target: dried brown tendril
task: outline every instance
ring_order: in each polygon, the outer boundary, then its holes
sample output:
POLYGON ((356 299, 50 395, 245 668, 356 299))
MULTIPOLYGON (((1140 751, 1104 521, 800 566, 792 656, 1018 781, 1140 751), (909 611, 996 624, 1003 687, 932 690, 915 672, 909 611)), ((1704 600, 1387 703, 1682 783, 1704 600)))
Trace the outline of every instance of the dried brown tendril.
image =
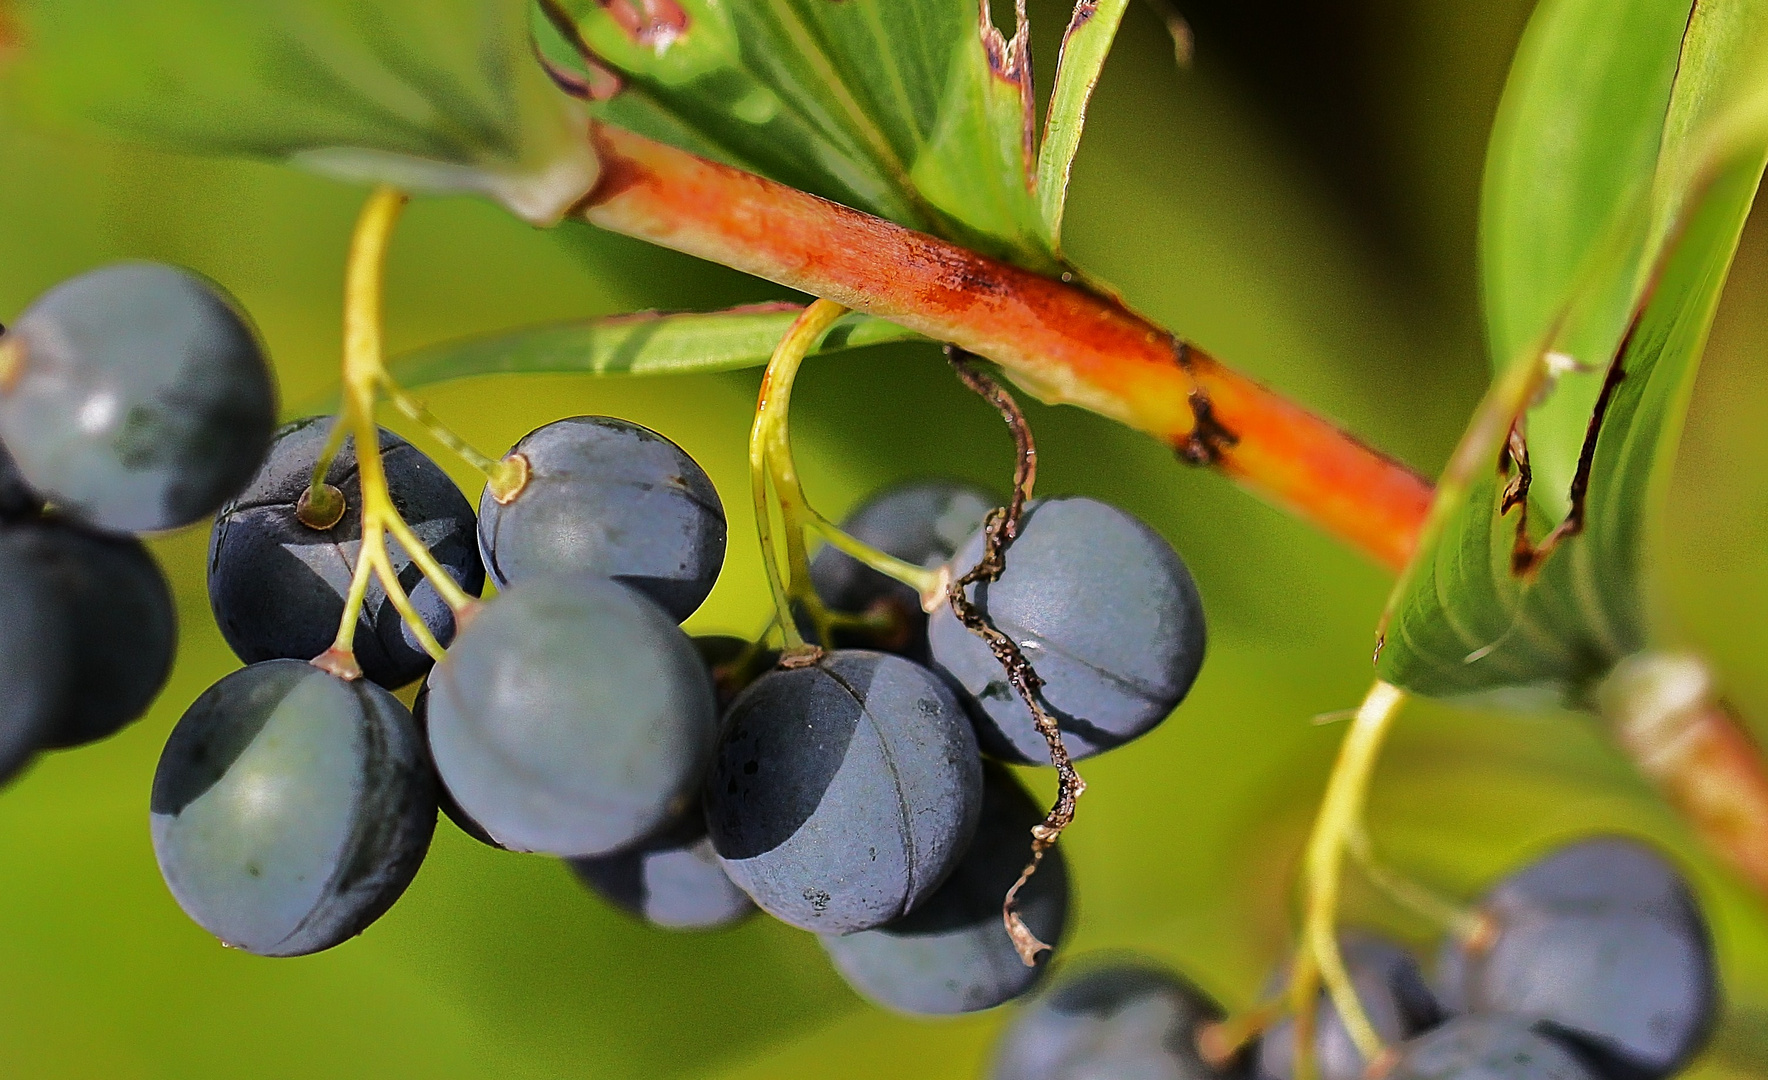
POLYGON ((1045 739, 1058 777, 1058 798, 1042 822, 1032 828, 1032 858, 1003 900, 1003 923, 1023 963, 1033 966, 1040 954, 1051 949, 1030 930, 1017 910, 1018 895, 1037 869, 1043 857, 1073 819, 1077 800, 1087 787, 1072 764, 1057 723, 1040 700, 1043 681, 1012 638, 998 630, 967 596, 965 590, 978 582, 998 580, 1005 567, 1005 555, 1018 534, 1023 509, 1031 495, 1036 473, 1036 448, 1024 415, 1012 395, 981 369, 970 355, 948 344, 947 357, 963 383, 999 410, 1014 438, 1016 453, 1014 485, 1008 506, 991 510, 984 524, 984 553, 976 566, 950 583, 946 598, 955 616, 967 629, 984 639, 1031 715, 1037 730, 1045 739))

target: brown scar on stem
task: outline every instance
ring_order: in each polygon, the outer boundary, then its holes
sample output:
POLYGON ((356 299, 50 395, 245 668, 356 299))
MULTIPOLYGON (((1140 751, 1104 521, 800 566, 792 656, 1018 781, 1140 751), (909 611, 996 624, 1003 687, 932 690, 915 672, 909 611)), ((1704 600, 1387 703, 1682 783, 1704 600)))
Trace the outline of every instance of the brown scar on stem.
MULTIPOLYGON (((1525 577, 1535 574, 1562 541, 1580 534, 1584 528, 1587 498, 1598 440, 1614 393, 1625 378, 1624 360, 1639 323, 1637 315, 1609 365, 1587 426, 1576 469, 1569 488, 1570 507, 1565 518, 1537 545, 1527 535, 1527 483, 1522 484, 1519 497, 1521 510, 1511 560, 1512 576, 1525 577)), ((1519 481, 1525 476, 1527 467, 1526 446, 1524 442, 1522 458, 1518 459, 1519 481)), ((1502 452, 1502 458, 1514 458, 1513 443, 1508 440, 1502 452)), ((1517 428, 1512 426, 1512 441, 1517 439, 1517 428)), ((1506 497, 1507 504, 1511 493, 1507 488, 1506 497)))
MULTIPOLYGON (((1187 399, 1194 418, 1193 429, 1175 449, 1181 459, 1193 465, 1214 465, 1219 463, 1224 453, 1239 442, 1238 436, 1216 418, 1212 403, 1206 393, 1193 377, 1193 388, 1187 399)), ((1177 339, 1173 344, 1175 363, 1189 375, 1193 375, 1192 347, 1186 342, 1177 339)))

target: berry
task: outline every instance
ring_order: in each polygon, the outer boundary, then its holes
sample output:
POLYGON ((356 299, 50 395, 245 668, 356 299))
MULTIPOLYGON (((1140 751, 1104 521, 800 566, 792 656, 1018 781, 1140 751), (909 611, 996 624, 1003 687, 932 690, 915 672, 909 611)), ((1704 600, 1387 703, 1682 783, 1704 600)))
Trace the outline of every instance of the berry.
MULTIPOLYGON (((1371 934, 1348 932, 1340 935, 1340 951, 1366 1015, 1384 1042, 1392 1046, 1433 1027, 1441 1020, 1441 1010, 1412 955, 1399 946, 1371 934)), ((1366 1065, 1329 996, 1321 991, 1314 1024, 1314 1054, 1320 1080, 1363 1080, 1366 1065)), ((1291 1080, 1294 1074, 1294 1019, 1289 1017, 1270 1028, 1259 1044, 1256 1073, 1261 1080, 1291 1080)), ((1279 991, 1287 981, 1287 964, 1269 989, 1279 991)))
POLYGON ((162 264, 129 262, 94 270, 56 286, 27 308, 0 344, 0 433, 28 484, 65 512, 109 531, 132 532, 173 529, 209 516, 245 485, 262 460, 272 437, 277 409, 274 382, 255 332, 238 306, 217 285, 188 271, 162 264))
POLYGON ((43 510, 43 501, 26 483, 4 445, 0 445, 0 523, 32 518, 43 510))
MULTIPOLYGON (((1044 819, 1044 811, 1005 766, 985 762, 982 809, 976 835, 965 856, 943 885, 910 913, 882 927, 841 936, 823 935, 821 941, 839 971, 854 989, 879 1004, 911 1014, 944 1015, 990 1009, 1027 992, 1043 974, 1050 952, 1042 954, 1036 967, 1023 964, 1002 922, 1002 902, 1031 856, 1031 828, 1044 819)), ((1019 896, 1019 912, 1037 938, 1058 947, 1067 919, 1070 883, 1060 847, 1049 850, 1019 896)))
MULTIPOLYGON (((211 605, 224 638, 245 663, 281 658, 307 660, 322 654, 334 641, 361 546, 361 493, 353 442, 347 441, 328 469, 325 482, 338 489, 344 499, 344 515, 325 530, 305 525, 296 511, 330 431, 329 418, 309 418, 283 427, 262 467, 243 492, 217 515, 210 539, 208 582, 211 605)), ((473 596, 483 590, 484 574, 474 539, 475 522, 471 504, 439 466, 397 435, 382 429, 378 435, 392 503, 456 583, 473 596)), ((391 689, 420 678, 433 663, 377 582, 367 592, 355 641, 356 658, 366 677, 391 689)), ((446 646, 455 631, 451 610, 400 545, 389 541, 388 549, 401 581, 430 631, 446 646)))
POLYGON ((152 789, 152 834, 162 875, 186 914, 230 946, 267 956, 300 955, 327 949, 359 933, 391 906, 413 878, 428 848, 436 817, 435 787, 410 713, 389 693, 364 679, 347 683, 301 661, 271 660, 236 671, 202 693, 175 727, 160 760, 152 789))
POLYGON ((707 930, 737 923, 754 912, 754 904, 724 873, 707 837, 703 813, 698 803, 656 835, 628 849, 603 857, 570 859, 567 864, 583 884, 630 913, 654 925, 675 930, 707 930))
POLYGON ((793 925, 820 932, 843 933, 879 927, 912 910, 934 892, 958 863, 976 830, 982 795, 981 769, 972 731, 950 689, 934 673, 901 657, 849 649, 825 654, 815 664, 771 671, 738 696, 728 712, 705 790, 707 820, 712 842, 732 879, 765 911, 793 925))
MULTIPOLYGON (((932 479, 912 482, 885 489, 863 503, 842 522, 842 529, 862 542, 909 563, 930 568, 946 564, 999 501, 979 489, 955 480, 932 479)), ((889 650, 923 663, 928 662, 927 616, 914 589, 866 566, 829 544, 817 553, 809 571, 816 593, 832 610, 851 613, 888 614, 899 629, 893 640, 884 644, 865 634, 849 630, 835 632, 836 647, 889 646, 889 650)))
POLYGON ((992 1080, 1097 1080, 1122 1077, 1150 1080, 1222 1080, 1246 1075, 1240 1062, 1219 1070, 1202 1059, 1197 1048, 1199 1028, 1223 1018, 1218 1004, 1177 974, 1144 960, 1120 960, 1063 975, 1044 991, 1006 1028, 999 1040, 990 1074, 992 1080))
POLYGON ((1589 1069, 1569 1049, 1547 1035, 1532 1029, 1529 1020, 1507 1015, 1460 1016, 1401 1047, 1398 1061, 1386 1076, 1388 1080, 1611 1080, 1589 1069))
MULTIPOLYGON (((1005 571, 997 582, 973 585, 967 594, 998 628, 1016 641, 1045 683, 1041 694, 1063 733, 1070 756, 1079 759, 1119 746, 1158 725, 1187 694, 1201 667, 1205 648, 1205 619, 1195 584, 1181 559, 1159 535, 1128 514, 1089 498, 1064 498, 1031 504, 1022 518, 1018 539, 1007 552, 1005 571)), ((964 690, 983 752, 1017 763, 1047 763, 1047 746, 985 641, 965 628, 944 606, 931 619, 929 630, 933 660, 964 690)), ((951 563, 960 574, 979 562, 985 540, 980 532, 969 539, 951 563)))
POLYGON ((138 539, 100 533, 57 516, 0 527, 0 561, 50 582, 65 611, 70 640, 68 694, 43 744, 45 748, 68 748, 103 739, 141 716, 150 706, 169 676, 176 654, 177 624, 172 594, 154 558, 138 539))
MULTIPOLYGON (((436 778, 436 792, 440 811, 463 833, 485 845, 503 850, 502 845, 498 844, 480 825, 461 809, 438 774, 436 778)), ((428 703, 430 688, 426 681, 419 689, 414 699, 412 710, 414 720, 425 741, 426 753, 428 753, 428 703)), ((433 758, 430 766, 434 770, 433 758)))
POLYGON ((1678 1071, 1703 1044, 1715 1018, 1718 994, 1710 935, 1689 887, 1676 870, 1651 848, 1630 839, 1603 837, 1571 844, 1509 876, 1487 895, 1478 908, 1493 932, 1475 943, 1448 942, 1439 963, 1442 1002, 1454 1012, 1509 1013, 1539 1018, 1608 1073, 1629 1080, 1663 1077, 1678 1071))
POLYGON ((527 459, 528 482, 508 503, 500 503, 488 487, 480 501, 479 542, 485 565, 500 588, 543 572, 587 572, 614 579, 645 593, 679 621, 693 613, 710 593, 723 562, 726 539, 725 515, 715 487, 693 459, 667 438, 639 425, 610 417, 580 416, 549 423, 525 436, 509 453, 527 459))
POLYGON ((581 574, 544 574, 516 583, 479 612, 429 678, 428 734, 438 772, 463 811, 506 849, 577 856, 608 854, 641 840, 690 805, 712 750, 717 722, 710 679, 690 640, 663 610, 637 592, 607 579, 581 574))
POLYGON ((39 575, 34 565, 20 557, 20 553, 0 545, 0 783, 17 774, 52 733, 65 711, 70 692, 74 655, 69 627, 69 612, 53 582, 39 575))

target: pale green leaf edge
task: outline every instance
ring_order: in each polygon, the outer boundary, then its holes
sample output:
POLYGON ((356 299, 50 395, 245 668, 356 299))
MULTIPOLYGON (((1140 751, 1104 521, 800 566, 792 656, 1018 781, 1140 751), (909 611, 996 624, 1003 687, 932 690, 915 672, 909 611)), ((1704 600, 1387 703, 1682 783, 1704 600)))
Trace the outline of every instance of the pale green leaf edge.
POLYGON ((1079 0, 1064 36, 1037 161, 1036 192, 1046 234, 1052 249, 1060 253, 1062 224, 1073 161, 1081 141, 1088 106, 1130 0, 1079 0))
MULTIPOLYGON (((539 326, 445 342, 400 356, 389 364, 390 375, 402 386, 413 389, 470 377, 501 374, 580 374, 602 376, 688 375, 730 371, 763 365, 803 309, 792 304, 774 304, 706 313, 640 313, 539 326)), ((889 322, 855 313, 837 322, 811 354, 823 355, 890 342, 921 340, 920 335, 889 322)))
POLYGON ((24 104, 51 117, 78 117, 133 138, 187 152, 280 160, 349 182, 393 184, 416 192, 484 194, 536 226, 556 223, 594 184, 599 166, 584 134, 585 111, 548 81, 530 51, 526 0, 312 0, 303 4, 240 5, 210 0, 201 5, 156 5, 149 0, 83 0, 78 5, 35 0, 18 8, 31 46, 18 64, 24 104))

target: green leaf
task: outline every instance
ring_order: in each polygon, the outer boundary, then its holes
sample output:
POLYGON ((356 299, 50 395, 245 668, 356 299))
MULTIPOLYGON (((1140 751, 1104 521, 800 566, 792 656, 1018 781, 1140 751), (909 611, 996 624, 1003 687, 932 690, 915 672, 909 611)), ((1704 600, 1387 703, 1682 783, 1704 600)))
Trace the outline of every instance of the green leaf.
POLYGON ((24 41, 21 68, 30 99, 52 112, 76 115, 176 149, 288 160, 343 178, 394 183, 417 190, 471 190, 490 195, 536 223, 555 220, 593 184, 597 166, 582 131, 582 106, 554 88, 532 57, 526 0, 86 0, 26 0, 20 6, 24 41))
MULTIPOLYGON (((763 365, 803 308, 789 304, 767 304, 710 313, 642 313, 543 326, 443 343, 399 357, 389 367, 394 379, 409 389, 466 377, 505 373, 571 373, 605 375, 645 375, 710 373, 763 365)), ((919 336, 890 322, 850 313, 829 331, 813 354, 827 354, 886 342, 919 340, 919 336)))
POLYGON ((1082 0, 1058 81, 1051 140, 1036 154, 1028 28, 1021 0, 1011 39, 996 29, 982 0, 542 0, 554 31, 578 47, 578 64, 543 43, 550 64, 568 66, 585 91, 604 96, 597 113, 612 122, 835 200, 1039 270, 1056 271, 1055 238, 1067 176, 1089 94, 1123 7, 1123 0, 1082 0))
POLYGON ((1073 159, 1079 147, 1087 107, 1129 0, 1080 0, 1065 34, 1038 159, 1036 188, 1042 220, 1053 247, 1059 250, 1062 222, 1073 159))
POLYGON ((1563 0, 1540 6, 1521 42, 1494 125, 1482 197, 1481 252, 1486 322, 1494 365, 1503 367, 1552 332, 1551 348, 1584 366, 1583 373, 1569 373, 1530 418, 1529 432, 1540 484, 1537 494, 1547 512, 1563 516, 1578 449, 1607 364, 1639 303, 1650 221, 1643 208, 1663 145, 1664 126, 1693 0, 1563 0))
MULTIPOLYGON (((1543 7, 1534 18, 1566 42, 1598 42, 1618 24, 1634 34, 1664 35, 1676 46, 1672 85, 1655 127, 1656 152, 1626 177, 1567 177, 1592 161, 1622 157, 1614 131, 1597 122, 1622 82, 1611 70, 1586 71, 1550 110, 1542 87, 1514 84, 1557 80, 1564 73, 1544 59, 1533 23, 1505 99, 1533 101, 1531 123, 1560 133, 1570 144, 1538 138, 1535 170, 1543 197, 1574 222, 1539 221, 1544 252, 1581 227, 1585 251, 1542 260, 1535 268, 1541 294, 1557 298, 1550 311, 1526 295, 1523 256, 1489 239, 1510 222, 1486 223, 1487 257, 1513 259, 1508 271, 1486 270, 1511 292, 1487 296, 1495 348, 1513 350, 1446 474, 1415 559, 1390 600, 1377 667, 1382 678, 1429 696, 1529 689, 1577 701, 1615 662, 1651 640, 1647 547, 1698 363, 1735 247, 1768 159, 1768 17, 1741 0, 1701 3, 1685 25, 1633 19, 1649 0, 1618 6, 1563 0, 1543 7), (1564 374, 1554 387, 1546 356, 1572 342, 1599 342, 1611 332, 1617 341, 1589 374, 1564 374), (1576 441, 1542 437, 1543 392, 1548 402, 1575 401, 1576 441), (1524 435, 1534 482, 1522 489, 1519 464, 1505 448, 1513 426, 1524 435), (1581 520, 1553 548, 1548 527, 1581 520), (1532 303, 1536 322, 1508 322, 1532 303)), ((1529 172, 1514 140, 1495 139, 1486 213, 1524 213, 1489 192, 1529 172)), ((1635 65, 1650 49, 1600 49, 1606 64, 1635 65)), ((1563 43, 1561 59, 1570 62, 1577 50, 1563 43)))

